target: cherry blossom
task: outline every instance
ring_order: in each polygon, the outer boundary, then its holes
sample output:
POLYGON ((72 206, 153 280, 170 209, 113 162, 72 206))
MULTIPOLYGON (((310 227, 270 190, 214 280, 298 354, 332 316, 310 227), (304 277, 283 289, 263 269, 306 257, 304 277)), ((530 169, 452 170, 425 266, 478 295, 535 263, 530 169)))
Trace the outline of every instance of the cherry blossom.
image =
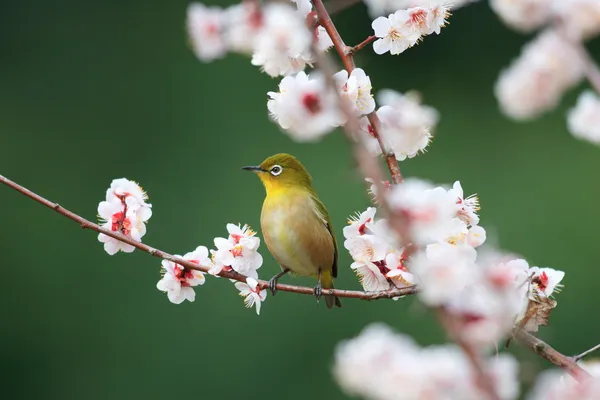
POLYGON ((471 246, 456 246, 445 242, 428 245, 425 252, 420 252, 409 261, 409 270, 416 275, 421 289, 419 295, 424 303, 432 306, 441 305, 448 302, 458 295, 473 282, 477 275, 477 267, 475 263, 477 253, 471 246))
POLYGON ((478 0, 455 0, 450 2, 443 0, 364 0, 368 8, 369 14, 373 18, 389 14, 399 10, 403 10, 412 7, 422 7, 429 8, 439 6, 443 6, 448 7, 454 10, 476 1, 478 0))
POLYGON ((541 373, 538 377, 533 389, 526 399, 531 400, 560 400, 564 399, 593 400, 600 398, 600 377, 596 376, 588 378, 582 376, 577 380, 565 372, 557 370, 549 370, 541 373))
POLYGON ((449 15, 447 7, 443 4, 436 4, 425 7, 413 7, 406 10, 399 10, 387 17, 378 17, 373 21, 372 26, 375 36, 380 38, 373 43, 373 50, 378 54, 383 54, 389 51, 393 55, 400 54, 410 47, 414 46, 421 38, 424 35, 435 33, 439 34, 441 29, 447 23, 446 19, 449 15))
POLYGON ((566 90, 575 85, 583 78, 584 65, 580 55, 570 42, 558 33, 552 30, 547 30, 539 35, 524 47, 519 58, 502 72, 495 86, 495 94, 500 104, 501 110, 508 116, 516 120, 525 120, 534 118, 555 107, 566 90))
POLYGON ((342 70, 333 75, 340 92, 345 98, 349 100, 352 107, 358 115, 364 115, 373 112, 375 108, 375 102, 371 93, 371 83, 370 79, 361 68, 355 68, 349 76, 347 70, 342 70))
MULTIPOLYGON (((123 178, 113 180, 110 187, 106 193, 106 200, 99 203, 98 210, 98 214, 101 226, 106 229, 120 233, 129 238, 139 242, 146 232, 146 228, 145 224, 152 215, 151 204, 146 203, 148 196, 136 182, 123 178)), ((104 249, 109 255, 113 255, 120 251, 130 253, 134 251, 135 247, 108 236, 102 233, 98 234, 98 240, 104 244, 104 249)))
POLYGON ((453 184, 453 188, 448 192, 456 197, 457 211, 457 216, 468 225, 477 225, 479 222, 479 217, 476 213, 480 210, 478 197, 475 194, 464 198, 464 193, 461 185, 459 181, 457 181, 453 184))
MULTIPOLYGON (((471 365, 461 350, 454 345, 434 346, 421 348, 408 336, 395 333, 383 324, 373 324, 366 327, 357 337, 338 344, 335 354, 334 375, 337 381, 347 394, 375 400, 408 400, 425 398, 464 399, 476 399, 487 397, 480 390, 471 365)), ((518 364, 514 358, 507 354, 500 354, 485 361, 485 368, 500 399, 507 400, 515 399, 519 396, 518 364)))
POLYGON ((214 243, 218 250, 211 250, 214 265, 209 271, 210 274, 217 275, 224 270, 233 270, 239 273, 250 277, 257 278, 258 274, 257 270, 262 266, 263 259, 260 253, 257 251, 260 244, 260 240, 249 226, 245 225, 242 227, 232 224, 228 224, 227 229, 230 235, 227 239, 218 237, 214 239, 214 243))
POLYGON ((397 55, 403 52, 410 47, 417 43, 421 36, 420 32, 405 24, 404 16, 395 14, 391 14, 387 17, 379 17, 373 21, 372 26, 375 36, 380 38, 373 43, 374 52, 380 55, 389 52, 393 55, 397 55))
POLYGON ((531 267, 527 272, 531 278, 531 282, 537 294, 542 293, 547 297, 550 297, 555 291, 558 292, 563 287, 560 283, 565 276, 565 272, 559 270, 555 270, 551 268, 547 268, 531 267))
POLYGON ((391 208, 405 217, 410 225, 412 239, 418 244, 427 244, 444 241, 455 226, 453 220, 456 214, 456 203, 454 197, 441 187, 435 187, 427 182, 412 178, 407 180, 401 185, 395 185, 388 195, 388 202, 391 208))
POLYGON ((263 26, 256 39, 254 51, 251 61, 253 65, 260 66, 268 75, 275 77, 295 74, 303 70, 308 62, 312 62, 312 57, 310 53, 310 47, 313 39, 305 24, 303 17, 289 5, 278 3, 269 3, 263 9, 263 26))
POLYGON ((270 99, 267 104, 271 117, 294 139, 298 141, 315 141, 340 124, 342 117, 337 104, 336 94, 327 85, 321 74, 315 73, 309 76, 302 71, 296 75, 283 78, 279 85, 279 92, 268 92, 270 99))
MULTIPOLYGON (((170 301, 175 304, 180 304, 186 300, 193 302, 195 299, 195 293, 193 287, 204 284, 205 277, 203 272, 186 268, 181 265, 168 260, 162 260, 162 269, 163 277, 157 284, 157 288, 161 291, 166 292, 170 301)), ((203 246, 199 246, 192 252, 187 253, 183 257, 176 255, 175 256, 199 265, 199 266, 210 267, 212 263, 209 257, 209 253, 207 248, 203 246)))
POLYGON ((267 290, 259 288, 257 280, 251 277, 246 278, 246 283, 242 282, 237 282, 233 285, 240 291, 239 295, 244 297, 244 303, 247 308, 251 308, 252 306, 256 306, 256 312, 259 316, 262 302, 264 302, 267 296, 267 290))
POLYGON ((245 54, 252 54, 255 46, 257 37, 263 26, 263 18, 261 10, 257 7, 255 3, 249 2, 242 2, 242 3, 231 6, 225 10, 227 23, 225 34, 228 46, 230 50, 245 54))
MULTIPOLYGON (((412 94, 405 95, 385 88, 377 94, 377 99, 383 106, 378 109, 377 114, 381 122, 380 136, 386 145, 394 151, 396 158, 400 161, 411 158, 424 151, 430 142, 432 136, 431 132, 434 128, 438 119, 438 114, 436 110, 430 107, 421 105, 416 95, 412 94)), ((382 153, 381 147, 368 120, 364 117, 360 122, 361 131, 366 140, 366 145, 371 154, 378 155, 382 153)))
POLYGON ((227 43, 224 34, 224 26, 226 19, 226 15, 223 9, 216 7, 208 7, 201 3, 193 3, 188 6, 187 13, 187 29, 194 53, 201 61, 208 62, 223 57, 227 52, 227 43))
POLYGON ((491 7, 506 24, 514 29, 524 32, 530 32, 546 24, 552 18, 552 7, 548 5, 556 0, 490 0, 491 7))
POLYGON ((567 122, 569 130, 574 137, 581 139, 586 140, 592 143, 600 145, 600 97, 592 91, 589 90, 582 93, 578 98, 576 106, 568 112, 567 122))
POLYGON ((600 2, 597 0, 552 0, 552 10, 555 16, 560 18, 561 25, 572 38, 579 39, 587 39, 597 35, 600 31, 600 2))

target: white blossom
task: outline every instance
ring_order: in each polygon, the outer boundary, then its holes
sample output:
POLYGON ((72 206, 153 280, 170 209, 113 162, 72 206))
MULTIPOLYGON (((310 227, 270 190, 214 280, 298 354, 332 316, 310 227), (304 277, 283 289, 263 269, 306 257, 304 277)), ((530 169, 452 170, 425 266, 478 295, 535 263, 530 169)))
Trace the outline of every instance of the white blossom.
MULTIPOLYGON (((381 122, 381 132, 378 132, 385 145, 394 151, 396 158, 400 161, 413 157, 425 150, 432 137, 431 133, 438 121, 438 112, 431 107, 421 105, 416 95, 410 93, 405 95, 389 89, 384 89, 377 94, 377 99, 382 106, 378 109, 377 114, 381 122)), ((382 153, 381 147, 368 120, 365 118, 360 121, 362 134, 366 139, 366 145, 370 152, 376 156, 382 153)))
POLYGON ((355 68, 349 76, 347 70, 342 70, 333 75, 340 92, 345 98, 349 100, 352 107, 357 115, 364 115, 373 112, 375 108, 375 102, 371 93, 371 83, 370 79, 361 68, 355 68))
POLYGON ((446 243, 429 244, 424 252, 419 252, 409 263, 409 270, 416 275, 421 289, 419 295, 424 303, 432 306, 441 305, 456 297, 473 282, 477 275, 477 267, 475 263, 477 253, 471 246, 457 246, 446 243))
MULTIPOLYGON (((347 394, 374 400, 408 400, 429 398, 434 399, 475 399, 484 398, 485 394, 480 391, 475 374, 470 363, 461 350, 454 345, 436 346, 421 348, 408 336, 394 333, 383 324, 372 324, 364 329, 357 337, 340 343, 335 350, 334 375, 337 381, 347 394)), ((502 400, 516 399, 519 393, 518 376, 518 364, 511 355, 501 354, 485 361, 485 369, 491 380, 492 385, 502 400)))
POLYGON ((495 87, 495 94, 502 110, 506 115, 516 120, 525 120, 534 118, 556 106, 565 91, 579 82, 583 76, 584 65, 579 54, 572 44, 558 33, 552 30, 547 30, 539 35, 524 47, 519 58, 512 63, 508 68, 502 71, 495 87))
POLYGON ((230 50, 245 54, 252 54, 255 46, 257 37, 263 26, 263 19, 261 10, 253 2, 242 2, 242 3, 231 6, 225 10, 226 25, 225 36, 228 46, 230 50))
POLYGON ((562 287, 561 282, 565 275, 565 271, 556 270, 549 268, 530 267, 527 273, 529 277, 530 275, 532 284, 536 293, 536 294, 543 293, 546 297, 550 297, 555 291, 558 292, 562 287))
POLYGON ((259 316, 262 302, 264 302, 267 296, 267 291, 264 289, 261 290, 256 279, 249 277, 246 279, 246 283, 242 282, 237 282, 233 285, 240 291, 239 295, 244 297, 244 303, 247 308, 251 308, 252 306, 256 306, 256 312, 259 316))
POLYGON ((552 16, 552 3, 556 0, 490 0, 491 7, 502 20, 509 26, 517 30, 524 32, 529 32, 534 30, 549 22, 552 16))
POLYGON ((576 106, 569 111, 567 119, 568 128, 572 135, 580 139, 586 140, 595 144, 600 145, 600 97, 592 91, 589 90, 582 93, 577 100, 576 106))
POLYGON ((303 71, 294 76, 284 77, 279 85, 279 92, 268 92, 270 99, 267 104, 271 117, 276 122, 294 139, 298 141, 315 141, 340 124, 342 117, 337 106, 336 94, 327 85, 322 75, 315 73, 308 76, 303 71))
POLYGON ((314 34, 316 38, 316 46, 317 50, 321 52, 325 52, 331 48, 334 44, 329 35, 326 31, 325 28, 320 25, 314 30, 314 34))
POLYGON ((209 271, 210 274, 217 275, 224 270, 233 270, 239 273, 250 277, 257 278, 258 274, 257 270, 262 266, 263 259, 260 253, 257 251, 260 244, 260 240, 249 226, 245 225, 242 227, 232 224, 227 224, 227 229, 230 235, 227 239, 218 237, 213 240, 218 250, 211 250, 214 265, 209 271))
POLYGON ((590 38, 596 35, 600 32, 600 1, 596 0, 552 0, 552 10, 555 16, 559 18, 561 25, 572 38, 577 39, 585 39, 590 38))
POLYGON ((453 188, 448 192, 452 195, 456 197, 457 211, 457 217, 469 225, 477 225, 479 222, 479 217, 477 214, 480 208, 479 205, 479 201, 477 195, 472 195, 465 198, 463 190, 461 185, 459 181, 457 181, 453 184, 453 188))
MULTIPOLYGON (((106 200, 99 203, 98 210, 98 216, 102 227, 111 231, 120 233, 129 238, 139 242, 146 232, 146 228, 145 224, 152 215, 151 204, 147 204, 148 196, 136 182, 122 178, 113 180, 110 187, 106 193, 106 200)), ((100 233, 97 239, 104 244, 104 249, 109 255, 113 255, 120 251, 130 253, 134 251, 134 246, 125 243, 104 234, 100 233)))
POLYGON ((296 74, 304 69, 308 61, 312 59, 310 49, 312 38, 305 24, 304 20, 290 5, 278 3, 269 3, 263 9, 263 27, 257 36, 253 56, 251 61, 253 65, 259 66, 269 75, 273 77, 296 74))
POLYGON ((428 8, 443 5, 454 10, 471 3, 472 3, 478 0, 456 0, 452 1, 440 0, 364 0, 368 8, 369 15, 374 18, 380 16, 387 15, 401 9, 407 9, 411 7, 424 7, 428 8))
MULTIPOLYGON (((170 301, 175 304, 180 304, 186 299, 192 303, 195 299, 195 293, 193 287, 204 284, 205 280, 204 273, 200 271, 186 268, 181 265, 168 260, 162 260, 162 267, 163 277, 157 284, 157 288, 161 291, 166 292, 170 301)), ((186 253, 183 257, 175 254, 175 256, 201 266, 208 267, 212 266, 207 247, 199 246, 193 252, 186 253)))
POLYGON ((453 218, 456 214, 456 205, 454 197, 448 194, 446 190, 440 187, 435 187, 428 183, 417 179, 408 179, 401 185, 395 185, 388 195, 388 201, 391 208, 405 217, 410 225, 411 237, 415 243, 426 244, 444 241, 454 228, 453 218))
POLYGON ((223 9, 219 7, 208 7, 201 3, 193 3, 188 6, 187 13, 187 30, 195 54, 201 61, 208 62, 223 57, 227 51, 227 43, 224 34, 224 26, 226 19, 226 15, 223 9))
POLYGON ((487 237, 485 229, 483 227, 477 225, 471 226, 468 231, 467 238, 467 243, 474 248, 481 246, 485 241, 487 237))
POLYGON ((554 369, 540 373, 533 389, 526 399, 531 400, 559 400, 566 399, 589 400, 595 400, 600 398, 600 377, 596 376, 589 378, 582 376, 577 380, 565 372, 554 369))
POLYGON ((405 16, 399 10, 396 14, 391 14, 387 17, 379 17, 373 21, 372 26, 375 36, 379 38, 373 44, 374 51, 378 54, 382 54, 389 52, 393 55, 397 55, 403 52, 410 47, 417 43, 421 36, 421 32, 414 29, 409 25, 405 24, 405 16))

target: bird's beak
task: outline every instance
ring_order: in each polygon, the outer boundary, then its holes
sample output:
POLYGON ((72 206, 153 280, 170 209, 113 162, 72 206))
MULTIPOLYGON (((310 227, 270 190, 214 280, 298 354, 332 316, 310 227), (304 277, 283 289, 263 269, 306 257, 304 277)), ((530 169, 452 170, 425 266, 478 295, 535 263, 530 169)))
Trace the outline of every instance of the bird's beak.
POLYGON ((245 166, 240 169, 251 171, 260 172, 264 172, 260 166, 245 166))

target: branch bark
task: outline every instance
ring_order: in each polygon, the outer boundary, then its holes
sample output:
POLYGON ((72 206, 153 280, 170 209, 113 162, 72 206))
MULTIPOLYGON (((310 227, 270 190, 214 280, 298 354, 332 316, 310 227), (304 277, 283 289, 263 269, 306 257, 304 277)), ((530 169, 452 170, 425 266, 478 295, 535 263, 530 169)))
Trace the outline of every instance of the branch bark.
MULTIPOLYGON (((186 268, 204 272, 208 272, 209 268, 195 264, 158 249, 136 241, 121 234, 104 228, 97 224, 90 221, 47 199, 12 181, 4 176, 0 175, 0 182, 41 204, 78 223, 82 228, 92 230, 106 235, 133 246, 139 250, 156 257, 174 262, 181 265, 186 268)), ((334 295, 338 297, 353 298, 365 300, 373 300, 385 298, 391 298, 415 294, 417 293, 417 287, 414 286, 405 288, 378 292, 368 292, 351 290, 331 289, 323 289, 322 293, 325 295, 334 295)), ((314 288, 283 284, 277 284, 276 287, 278 291, 290 292, 309 295, 314 295, 314 288)), ((239 274, 234 271, 222 271, 218 276, 243 282, 246 282, 246 276, 239 274)), ((268 281, 259 280, 259 286, 263 289, 269 289, 268 281)))
POLYGON ((514 336, 519 343, 529 348, 534 352, 553 364, 564 369, 572 375, 576 379, 580 381, 586 379, 591 378, 591 375, 577 364, 575 359, 562 354, 540 339, 521 329, 520 329, 515 332, 513 332, 514 336))
MULTIPOLYGON (((320 25, 324 28, 329 35, 340 58, 349 75, 356 68, 353 57, 351 53, 351 48, 347 47, 344 42, 332 21, 330 16, 322 1, 323 0, 313 0, 313 4, 316 10, 320 25)), ((378 141, 392 178, 393 183, 400 183, 404 180, 393 150, 387 146, 381 135, 381 123, 375 111, 367 115, 367 117, 373 129, 373 134, 378 141)))

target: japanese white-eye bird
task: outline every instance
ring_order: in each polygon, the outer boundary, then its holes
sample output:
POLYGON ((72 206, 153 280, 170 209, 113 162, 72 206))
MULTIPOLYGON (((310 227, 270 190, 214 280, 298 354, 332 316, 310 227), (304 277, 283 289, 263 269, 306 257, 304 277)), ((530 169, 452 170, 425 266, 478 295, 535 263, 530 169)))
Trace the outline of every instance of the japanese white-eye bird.
MULTIPOLYGON (((281 153, 267 158, 259 166, 247 166, 242 168, 256 173, 264 185, 266 193, 261 215, 261 228, 265 242, 270 252, 281 267, 281 272, 272 277, 269 283, 271 292, 275 295, 277 280, 288 272, 301 276, 314 276, 319 280, 314 290, 317 300, 321 296, 323 288, 333 288, 333 278, 337 278, 338 262, 338 253, 336 239, 327 210, 314 190, 311 176, 302 164, 292 155, 281 153)), ((330 295, 325 295, 327 307, 341 306, 340 298, 330 295)))

